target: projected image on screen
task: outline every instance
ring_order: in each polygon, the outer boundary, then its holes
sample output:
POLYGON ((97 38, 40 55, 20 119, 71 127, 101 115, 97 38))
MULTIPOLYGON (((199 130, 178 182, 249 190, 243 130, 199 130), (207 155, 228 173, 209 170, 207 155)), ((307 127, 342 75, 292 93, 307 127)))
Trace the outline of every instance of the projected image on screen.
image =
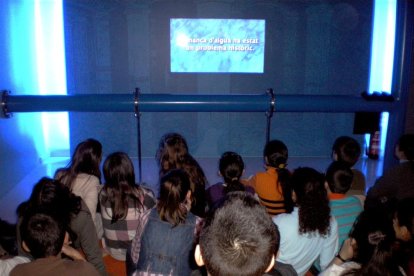
POLYGON ((263 73, 264 63, 265 31, 265 20, 227 19, 180 19, 170 19, 171 72, 182 73, 263 73))

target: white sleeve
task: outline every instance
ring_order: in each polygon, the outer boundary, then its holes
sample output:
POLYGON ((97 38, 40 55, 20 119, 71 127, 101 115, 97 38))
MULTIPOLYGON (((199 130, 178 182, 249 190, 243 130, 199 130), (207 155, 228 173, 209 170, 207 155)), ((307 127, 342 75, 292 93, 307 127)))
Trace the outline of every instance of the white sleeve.
POLYGON ((279 214, 281 215, 276 216, 272 219, 275 224, 277 225, 280 235, 280 241, 279 248, 277 256, 277 261, 289 264, 289 260, 285 254, 289 247, 290 242, 290 238, 293 236, 294 230, 289 226, 293 226, 288 223, 285 223, 283 217, 286 215, 282 214, 279 214))
POLYGON ((342 275, 342 274, 346 269, 343 267, 336 264, 332 264, 319 274, 319 276, 338 276, 342 275))
POLYGON ((333 264, 326 268, 327 269, 323 271, 318 275, 321 276, 339 276, 343 274, 345 272, 355 269, 359 269, 361 268, 360 264, 356 263, 351 261, 352 262, 346 262, 341 265, 333 264))
POLYGON ((96 212, 98 201, 98 190, 100 185, 99 184, 99 179, 96 177, 90 177, 86 186, 87 187, 84 192, 83 197, 83 199, 87 206, 90 212, 92 219, 94 223, 96 219, 96 212))
POLYGON ((322 270, 325 270, 331 262, 335 256, 338 250, 338 226, 336 221, 334 217, 332 215, 331 218, 330 232, 326 239, 325 240, 320 256, 320 265, 322 270))
POLYGON ((9 274, 17 265, 25 263, 29 263, 31 261, 29 258, 21 256, 16 256, 11 258, 5 259, 0 259, 0 275, 9 275, 9 274))

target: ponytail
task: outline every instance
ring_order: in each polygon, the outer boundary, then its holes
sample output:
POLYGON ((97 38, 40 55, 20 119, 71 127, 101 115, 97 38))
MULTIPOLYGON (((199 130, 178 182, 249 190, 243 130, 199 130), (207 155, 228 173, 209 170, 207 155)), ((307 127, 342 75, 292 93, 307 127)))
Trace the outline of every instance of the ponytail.
POLYGON ((222 155, 219 161, 219 170, 222 176, 225 183, 224 188, 224 193, 226 194, 230 192, 237 191, 245 191, 245 187, 240 181, 240 177, 242 176, 244 169, 244 163, 241 156, 234 152, 226 152, 222 154, 222 155))
POLYGON ((278 178, 278 183, 279 183, 282 190, 282 191, 284 202, 286 213, 290 213, 293 211, 294 203, 292 197, 292 189, 290 183, 290 179, 291 175, 289 171, 285 168, 277 168, 278 178))
POLYGON ((389 237, 379 231, 369 234, 368 239, 369 243, 374 247, 373 253, 368 263, 362 265, 360 271, 360 275, 380 275, 389 276, 400 275, 404 275, 401 270, 396 259, 396 245, 394 242, 393 237, 389 237), (375 236, 373 241, 372 236, 375 236))
POLYGON ((266 160, 266 165, 275 168, 278 174, 278 183, 275 183, 275 187, 281 187, 284 200, 285 207, 286 213, 292 213, 294 205, 292 198, 292 189, 290 185, 290 172, 286 169, 288 156, 288 150, 286 145, 282 141, 278 140, 272 140, 267 143, 264 150, 263 154, 266 160))
POLYGON ((243 184, 241 183, 240 182, 238 178, 234 178, 229 181, 226 181, 226 185, 227 184, 224 188, 224 193, 226 194, 230 192, 239 191, 245 191, 245 188, 243 184))

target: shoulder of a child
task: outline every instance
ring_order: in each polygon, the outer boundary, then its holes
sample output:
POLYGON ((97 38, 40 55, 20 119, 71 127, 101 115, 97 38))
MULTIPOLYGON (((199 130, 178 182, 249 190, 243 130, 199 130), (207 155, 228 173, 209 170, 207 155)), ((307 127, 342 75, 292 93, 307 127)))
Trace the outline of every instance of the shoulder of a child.
POLYGON ((239 181, 243 184, 243 185, 255 187, 256 183, 257 174, 253 174, 255 175, 250 175, 248 178, 244 178, 239 181))

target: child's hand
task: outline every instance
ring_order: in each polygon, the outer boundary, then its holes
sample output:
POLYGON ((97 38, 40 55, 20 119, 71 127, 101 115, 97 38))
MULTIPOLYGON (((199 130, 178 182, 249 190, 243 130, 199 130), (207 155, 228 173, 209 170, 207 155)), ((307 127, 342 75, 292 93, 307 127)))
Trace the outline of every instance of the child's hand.
POLYGON ((354 250, 356 247, 356 243, 355 239, 351 238, 349 238, 345 240, 338 254, 342 257, 341 258, 348 261, 354 257, 354 250))
POLYGON ((74 260, 81 260, 85 261, 85 259, 81 253, 77 250, 70 246, 71 245, 64 244, 62 248, 62 253, 66 255, 74 260))

